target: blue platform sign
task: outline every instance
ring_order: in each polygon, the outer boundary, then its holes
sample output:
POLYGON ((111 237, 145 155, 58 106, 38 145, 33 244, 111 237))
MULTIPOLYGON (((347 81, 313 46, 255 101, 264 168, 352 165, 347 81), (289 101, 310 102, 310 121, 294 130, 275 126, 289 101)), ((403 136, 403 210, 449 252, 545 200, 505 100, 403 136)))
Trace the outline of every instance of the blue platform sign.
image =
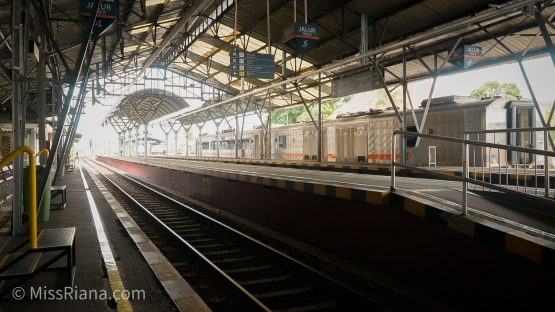
MULTIPOLYGON (((95 24, 93 28, 93 32, 98 36, 102 34, 105 30, 115 22, 119 15, 118 6, 118 2, 111 0, 102 0, 100 4, 99 8, 97 12, 95 24)), ((94 0, 81 0, 80 9, 80 16, 87 24, 94 5, 94 0)))
POLYGON ((463 46, 456 49, 451 56, 448 61, 458 67, 462 67, 466 70, 476 63, 482 58, 482 47, 478 46, 463 45, 463 46))
POLYGON ((234 52, 230 52, 230 74, 232 77, 266 79, 274 79, 275 75, 275 62, 274 55, 270 54, 265 54, 242 52, 232 51, 234 52))
POLYGON ((319 27, 316 25, 295 22, 293 25, 283 30, 283 43, 295 50, 301 53, 303 53, 314 45, 319 39, 319 27))

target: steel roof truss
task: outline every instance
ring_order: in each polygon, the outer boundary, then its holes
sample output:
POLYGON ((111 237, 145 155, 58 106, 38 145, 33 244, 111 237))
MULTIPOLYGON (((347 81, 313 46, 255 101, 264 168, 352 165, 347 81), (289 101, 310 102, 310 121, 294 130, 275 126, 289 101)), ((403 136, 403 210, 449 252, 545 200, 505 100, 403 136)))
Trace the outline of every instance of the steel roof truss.
POLYGON ((10 44, 6 41, 11 37, 11 32, 7 35, 5 36, 1 30, 0 28, 0 38, 3 40, 0 43, 0 47, 5 44, 8 49, 11 53, 12 52, 12 48, 10 44))
MULTIPOLYGON (((48 36, 51 45, 55 50, 66 70, 66 75, 68 74, 73 77, 73 73, 65 59, 65 57, 61 51, 54 36, 51 31, 49 26, 36 0, 32 0, 30 1, 33 6, 35 10, 36 15, 38 16, 41 23, 47 36, 48 36)), ((98 0, 95 0, 95 4, 98 0)), ((95 19, 90 19, 93 20, 95 19)))
MULTIPOLYGON (((144 120, 142 119, 140 114, 138 113, 137 108, 145 101, 149 99, 149 97, 144 96, 143 98, 138 101, 136 107, 133 104, 131 99, 127 101, 129 105, 132 109, 135 114, 139 120, 141 124, 146 124, 144 120)), ((124 110, 125 114, 128 115, 125 111, 125 107, 124 110)))
POLYGON ((410 46, 408 46, 409 50, 414 54, 423 66, 427 69, 430 74, 430 75, 434 75, 435 73, 421 57, 419 53, 415 49, 410 46))

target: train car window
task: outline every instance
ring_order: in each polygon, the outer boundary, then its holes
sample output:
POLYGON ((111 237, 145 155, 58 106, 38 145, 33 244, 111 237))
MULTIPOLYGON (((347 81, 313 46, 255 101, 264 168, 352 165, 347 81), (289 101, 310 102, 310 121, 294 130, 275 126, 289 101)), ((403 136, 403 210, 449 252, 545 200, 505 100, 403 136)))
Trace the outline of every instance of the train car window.
POLYGON ((281 148, 285 149, 286 147, 286 136, 279 136, 279 148, 281 148))
MULTIPOLYGON (((410 136, 406 136, 406 141, 407 147, 416 147, 417 137, 410 136)), ((407 126, 407 131, 413 132, 417 132, 417 130, 416 126, 407 126)))

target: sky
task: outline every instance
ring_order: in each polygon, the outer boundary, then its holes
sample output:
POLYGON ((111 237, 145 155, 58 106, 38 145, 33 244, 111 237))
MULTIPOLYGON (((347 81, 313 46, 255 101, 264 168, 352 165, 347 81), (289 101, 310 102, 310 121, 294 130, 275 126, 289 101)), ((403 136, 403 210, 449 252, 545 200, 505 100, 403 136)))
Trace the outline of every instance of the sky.
MULTIPOLYGON (((447 76, 440 76, 437 81, 433 97, 453 95, 468 95, 487 81, 496 81, 501 84, 511 82, 516 84, 525 98, 531 97, 517 63, 513 63, 476 70, 470 70, 459 74, 447 76)), ((549 56, 523 62, 534 92, 539 102, 552 103, 555 99, 555 68, 549 56)), ((101 127, 100 123, 109 110, 113 102, 109 100, 102 100, 102 103, 110 106, 104 106, 97 104, 93 106, 90 103, 86 104, 85 113, 81 118, 77 132, 83 134, 83 138, 76 146, 78 150, 85 150, 90 140, 95 140, 101 137, 108 137, 116 139, 117 135, 111 126, 101 127)), ((432 83, 431 78, 414 83, 410 88, 412 101, 418 103, 427 97, 432 83)), ((159 130, 152 129, 148 130, 153 133, 156 138, 163 139, 163 133, 159 130)), ((192 102, 192 106, 200 105, 192 102)), ((170 140, 174 137, 170 134, 170 140)))
MULTIPOLYGON (((476 70, 472 70, 459 74, 447 76, 440 76, 437 81, 434 93, 434 97, 453 95, 470 95, 472 91, 478 88, 484 83, 490 81, 496 81, 501 84, 511 82, 516 84, 525 98, 532 98, 522 74, 517 63, 503 65, 476 70)), ((555 99, 555 86, 553 82, 555 77, 555 68, 549 57, 543 57, 534 60, 524 61, 523 64, 530 81, 534 93, 539 102, 553 102, 555 99)), ((418 90, 418 94, 412 96, 420 101, 428 96, 432 81, 431 79, 427 79, 417 83, 415 89, 418 90)))

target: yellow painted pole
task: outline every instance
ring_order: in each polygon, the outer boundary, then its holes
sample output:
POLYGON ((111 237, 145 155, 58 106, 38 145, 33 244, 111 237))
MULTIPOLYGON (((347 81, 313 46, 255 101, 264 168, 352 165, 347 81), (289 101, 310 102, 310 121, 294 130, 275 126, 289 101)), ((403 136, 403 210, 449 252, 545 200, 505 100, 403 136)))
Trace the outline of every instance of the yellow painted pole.
POLYGON ((49 150, 47 149, 43 149, 39 151, 35 156, 35 158, 38 158, 42 153, 46 153, 46 158, 50 157, 49 156, 49 150))
POLYGON ((0 161, 0 168, 1 168, 7 165, 12 161, 20 154, 26 152, 29 156, 29 194, 30 198, 29 198, 30 234, 30 248, 33 249, 37 248, 37 225, 36 202, 36 168, 35 159, 36 159, 34 150, 27 146, 20 146, 10 153, 7 157, 0 161))
POLYGON ((30 225, 29 223, 30 235, 30 248, 33 249, 37 248, 37 216, 36 181, 36 158, 33 150, 29 155, 29 205, 30 225))

